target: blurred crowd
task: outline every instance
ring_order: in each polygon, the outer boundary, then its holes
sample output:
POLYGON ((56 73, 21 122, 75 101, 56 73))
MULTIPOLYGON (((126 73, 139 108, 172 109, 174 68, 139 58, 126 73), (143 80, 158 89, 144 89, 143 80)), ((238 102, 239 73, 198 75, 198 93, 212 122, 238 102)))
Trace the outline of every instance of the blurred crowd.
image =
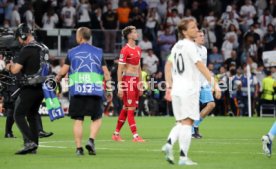
MULTIPOLYGON (((262 84, 263 79, 268 76, 270 71, 273 78, 276 79, 276 72, 275 67, 271 67, 269 71, 265 67, 262 58, 263 51, 276 51, 276 34, 275 30, 276 22, 276 0, 192 0, 79 0, 0 0, 0 24, 4 27, 15 27, 22 22, 26 22, 33 29, 40 29, 49 30, 55 28, 68 28, 72 29, 77 27, 84 26, 88 27, 95 31, 102 31, 93 36, 93 43, 97 46, 103 48, 105 52, 110 53, 114 52, 115 43, 121 40, 121 36, 117 31, 128 25, 133 25, 142 32, 141 39, 138 43, 142 50, 142 61, 143 79, 146 83, 152 78, 158 82, 164 81, 164 65, 172 47, 178 38, 177 25, 182 18, 193 18, 197 19, 199 28, 205 33, 205 45, 208 50, 208 67, 220 83, 226 84, 227 88, 223 94, 222 99, 216 100, 217 106, 214 112, 215 115, 238 115, 248 115, 247 96, 247 73, 246 65, 249 65, 251 74, 251 92, 253 113, 259 112, 260 102, 263 87, 262 84)), ((141 100, 138 114, 151 115, 166 115, 171 114, 171 105, 163 99, 164 91, 158 91, 157 84, 155 89, 147 90, 141 100)), ((121 105, 115 96, 114 103, 110 106, 115 115, 119 110, 121 105)), ((109 65, 113 76, 113 80, 116 80, 116 67, 117 62, 116 59, 109 65)), ((60 66, 58 61, 54 61, 54 69, 58 70, 60 66)), ((63 61, 60 61, 62 66, 63 61)))

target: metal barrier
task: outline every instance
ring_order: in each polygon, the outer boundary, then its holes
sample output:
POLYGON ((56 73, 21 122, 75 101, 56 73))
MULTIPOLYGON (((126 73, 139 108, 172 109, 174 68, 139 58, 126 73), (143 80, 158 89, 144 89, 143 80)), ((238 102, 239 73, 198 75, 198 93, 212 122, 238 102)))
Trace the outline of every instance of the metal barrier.
MULTIPOLYGON (((37 40, 42 42, 49 47, 50 51, 50 54, 58 58, 61 58, 66 56, 68 50, 76 46, 77 46, 76 40, 75 35, 76 37, 76 29, 54 29, 50 30, 36 30, 35 32, 37 40)), ((102 48, 104 53, 104 58, 107 60, 113 60, 119 53, 122 47, 123 41, 121 33, 121 30, 92 30, 92 38, 91 40, 93 45, 97 47, 102 48)))

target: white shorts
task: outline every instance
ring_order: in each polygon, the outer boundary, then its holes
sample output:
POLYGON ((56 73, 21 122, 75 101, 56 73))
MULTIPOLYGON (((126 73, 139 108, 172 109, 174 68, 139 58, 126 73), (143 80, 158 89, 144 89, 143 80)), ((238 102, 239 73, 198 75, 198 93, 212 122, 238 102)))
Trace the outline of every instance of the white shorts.
POLYGON ((188 96, 172 96, 172 103, 174 116, 176 120, 176 121, 183 120, 189 118, 195 120, 199 120, 200 118, 199 98, 199 93, 196 93, 196 94, 188 96))

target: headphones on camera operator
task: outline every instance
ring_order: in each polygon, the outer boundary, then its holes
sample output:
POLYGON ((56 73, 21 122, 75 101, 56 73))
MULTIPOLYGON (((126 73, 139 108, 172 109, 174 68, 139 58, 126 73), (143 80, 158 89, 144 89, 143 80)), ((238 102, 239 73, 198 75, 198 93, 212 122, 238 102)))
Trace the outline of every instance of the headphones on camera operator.
MULTIPOLYGON (((21 49, 28 47, 36 47, 40 49, 40 67, 36 74, 30 75, 24 75, 23 81, 23 85, 34 85, 41 84, 47 80, 48 78, 52 78, 52 76, 48 76, 50 73, 50 65, 48 61, 49 59, 49 50, 47 46, 42 43, 38 43, 38 42, 34 40, 26 45, 21 49), (46 65, 48 72, 45 72, 44 68, 45 68, 46 65)), ((27 24, 23 23, 19 25, 15 31, 15 38, 16 38, 20 37, 23 41, 26 41, 29 35, 31 35, 33 32, 28 26, 27 24)))

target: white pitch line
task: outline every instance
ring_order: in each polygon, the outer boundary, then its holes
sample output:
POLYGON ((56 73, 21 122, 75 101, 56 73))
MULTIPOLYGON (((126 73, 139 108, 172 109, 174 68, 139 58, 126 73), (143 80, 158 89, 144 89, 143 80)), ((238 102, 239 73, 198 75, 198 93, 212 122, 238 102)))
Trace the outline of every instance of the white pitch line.
MULTIPOLYGON (((227 152, 211 151, 192 151, 192 153, 197 153, 197 154, 201 153, 208 154, 238 154, 255 155, 263 155, 263 153, 251 152, 227 152)), ((129 151, 129 149, 117 148, 98 147, 95 149, 101 150, 118 151, 129 151)), ((75 148, 73 147, 54 146, 51 146, 41 145, 38 147, 45 148, 55 148, 64 149, 75 148)), ((137 149, 135 151, 153 152, 160 152, 161 154, 161 149, 137 149)))
POLYGON ((52 148, 65 149, 69 147, 59 146, 51 146, 43 145, 39 145, 39 147, 46 148, 52 148))
MULTIPOLYGON (((196 140, 194 141, 200 144, 210 144, 227 145, 255 145, 260 144, 260 141, 258 140, 253 140, 256 142, 243 142, 245 141, 237 142, 233 142, 233 140, 226 140, 230 142, 225 142, 221 140, 209 139, 210 140, 206 139, 207 140, 203 139, 205 140, 196 140)), ((50 141, 40 142, 40 144, 57 143, 61 143, 65 142, 69 143, 73 143, 75 141, 71 141, 67 140, 68 141, 63 141, 59 140, 61 141, 50 141)), ((153 142, 160 142, 164 143, 167 141, 165 140, 149 140, 145 139, 147 144, 148 141, 148 143, 153 142)), ((98 142, 115 142, 112 140, 95 140, 98 142)), ((132 141, 130 140, 129 140, 130 143, 132 141)), ((124 142, 128 142, 129 141, 124 141, 124 142)), ((238 141, 240 141, 239 139, 238 141)))

